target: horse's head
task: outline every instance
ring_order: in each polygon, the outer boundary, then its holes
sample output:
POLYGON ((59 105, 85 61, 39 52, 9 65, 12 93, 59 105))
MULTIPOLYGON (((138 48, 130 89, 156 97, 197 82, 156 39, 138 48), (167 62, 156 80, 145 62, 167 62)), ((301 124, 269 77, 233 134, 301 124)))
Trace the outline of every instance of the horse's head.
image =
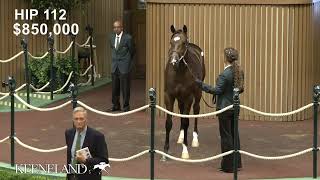
POLYGON ((174 69, 178 69, 181 62, 186 54, 188 46, 187 28, 184 24, 182 31, 181 29, 177 30, 175 29, 173 25, 171 25, 171 32, 173 33, 171 37, 170 44, 171 46, 169 50, 169 56, 168 54, 169 59, 169 63, 171 63, 174 67, 174 69))

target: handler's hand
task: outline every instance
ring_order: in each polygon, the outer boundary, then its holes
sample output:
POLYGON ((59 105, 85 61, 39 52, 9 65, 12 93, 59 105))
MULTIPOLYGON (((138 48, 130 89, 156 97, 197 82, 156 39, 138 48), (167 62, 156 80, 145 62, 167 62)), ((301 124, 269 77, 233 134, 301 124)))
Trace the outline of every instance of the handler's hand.
POLYGON ((197 85, 201 88, 202 87, 202 83, 203 83, 200 79, 196 78, 195 81, 197 85))

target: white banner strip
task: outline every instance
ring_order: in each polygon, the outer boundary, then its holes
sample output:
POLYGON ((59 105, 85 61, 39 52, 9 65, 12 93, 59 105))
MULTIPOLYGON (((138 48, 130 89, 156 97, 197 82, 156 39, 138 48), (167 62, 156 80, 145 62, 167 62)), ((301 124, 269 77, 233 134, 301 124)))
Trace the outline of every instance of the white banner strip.
MULTIPOLYGON (((66 82, 65 83, 60 89, 53 91, 54 94, 63 90, 69 83, 71 79, 73 72, 73 70, 69 75, 69 76, 66 82)), ((48 94, 52 92, 38 92, 36 93, 43 94, 48 94)))
POLYGON ((104 112, 97 110, 93 108, 92 108, 84 103, 80 101, 77 101, 78 104, 89 110, 98 114, 108 116, 115 117, 127 115, 141 111, 145 109, 149 108, 149 105, 146 105, 142 107, 138 108, 137 109, 126 112, 120 113, 112 113, 104 112))
POLYGON ((80 76, 85 76, 88 72, 90 69, 91 67, 92 69, 92 64, 90 64, 90 65, 83 74, 80 74, 80 76))
POLYGON ((69 104, 71 104, 71 100, 66 102, 65 103, 55 107, 47 108, 39 108, 31 105, 26 102, 16 94, 13 96, 15 96, 17 100, 18 100, 25 105, 30 108, 38 111, 51 111, 59 109, 64 107, 68 105, 69 104))
POLYGON ((87 82, 83 83, 79 83, 78 86, 85 86, 90 84, 92 76, 91 78, 91 75, 88 75, 89 77, 87 82))
POLYGON ((242 105, 240 105, 240 107, 256 113, 261 115, 268 116, 278 117, 281 116, 287 116, 295 114, 304 110, 313 106, 313 103, 311 103, 307 105, 296 110, 290 112, 284 113, 270 113, 262 112, 246 106, 242 105))
POLYGON ((0 92, 0 95, 4 96, 9 94, 10 93, 6 93, 0 92))
POLYGON ((91 36, 89 36, 85 43, 81 45, 80 44, 76 42, 76 45, 80 47, 83 47, 89 43, 91 36))
POLYGON ((49 53, 50 52, 43 53, 45 54, 39 57, 35 56, 33 56, 29 51, 28 54, 31 58, 35 59, 39 59, 37 60, 45 58, 49 53))
POLYGON ((188 115, 178 114, 167 110, 167 109, 160 107, 162 106, 156 105, 156 109, 157 108, 162 111, 166 113, 177 117, 188 118, 198 118, 212 116, 217 115, 223 112, 233 108, 233 105, 230 105, 226 107, 225 108, 218 111, 213 112, 204 114, 192 115, 188 115))
POLYGON ((33 147, 23 143, 16 137, 14 137, 15 141, 22 146, 28 149, 39 152, 46 152, 46 153, 50 152, 54 152, 63 150, 67 148, 67 146, 64 146, 59 148, 44 150, 46 149, 41 149, 33 147))
POLYGON ((50 83, 51 82, 47 82, 44 86, 38 89, 36 88, 31 84, 30 85, 31 88, 37 92, 41 91, 47 87, 50 83))
POLYGON ((1 140, 0 139, 0 143, 2 143, 9 139, 10 137, 11 136, 7 136, 7 137, 1 140))
POLYGON ((24 53, 24 51, 21 51, 12 57, 6 60, 0 60, 0 63, 6 63, 11 61, 15 59, 20 56, 20 55, 24 53))
POLYGON ((60 54, 64 54, 68 52, 72 46, 74 42, 72 41, 66 50, 62 52, 63 51, 56 50, 56 52, 60 54))
POLYGON ((15 92, 17 92, 21 90, 25 87, 26 87, 26 84, 24 84, 22 85, 15 90, 15 92))
POLYGON ((2 97, 0 97, 0 101, 8 97, 9 97, 9 93, 8 93, 2 97))
MULTIPOLYGON (((26 85, 27 84, 24 84, 22 85, 15 90, 15 92, 17 92, 24 88, 26 85)), ((6 95, 10 93, 8 92, 6 93, 0 92, 0 95, 6 95)))
POLYGON ((244 151, 240 150, 238 151, 242 154, 246 154, 245 155, 253 157, 258 159, 271 160, 280 160, 290 158, 304 154, 312 151, 313 149, 314 148, 310 148, 299 152, 287 155, 279 156, 269 157, 271 156, 264 156, 258 155, 244 151))
POLYGON ((231 150, 218 155, 207 158, 201 159, 194 159, 194 160, 178 158, 175 157, 158 150, 155 150, 155 152, 164 156, 170 159, 177 161, 191 163, 196 163, 205 162, 217 159, 233 153, 235 151, 231 150))
POLYGON ((132 156, 125 158, 107 158, 110 160, 108 161, 119 162, 129 161, 144 155, 145 154, 149 153, 149 150, 146 150, 142 152, 132 156))

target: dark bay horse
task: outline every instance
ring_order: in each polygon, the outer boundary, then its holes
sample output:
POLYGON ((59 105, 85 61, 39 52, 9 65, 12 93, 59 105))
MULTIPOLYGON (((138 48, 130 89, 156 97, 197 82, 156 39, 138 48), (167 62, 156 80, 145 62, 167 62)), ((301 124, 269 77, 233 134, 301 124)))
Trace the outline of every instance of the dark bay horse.
MULTIPOLYGON (((165 101, 166 109, 173 113, 174 103, 177 98, 180 114, 189 114, 193 102, 193 114, 199 114, 200 108, 199 104, 202 94, 202 92, 195 82, 195 78, 202 80, 204 80, 205 76, 204 56, 201 48, 194 44, 188 42, 187 31, 187 27, 184 25, 182 30, 176 30, 172 24, 171 28, 172 36, 170 42, 171 46, 168 53, 168 61, 165 70, 165 84, 164 88, 165 92, 165 101)), ((187 133, 189 125, 189 118, 181 118, 180 131, 180 135, 177 143, 183 143, 183 147, 182 158, 189 158, 187 147, 188 143, 187 137, 187 133)), ((166 122, 166 136, 164 148, 164 152, 168 153, 170 132, 172 128, 172 116, 167 113, 166 122)), ((199 147, 198 138, 197 118, 195 118, 192 147, 199 147)))

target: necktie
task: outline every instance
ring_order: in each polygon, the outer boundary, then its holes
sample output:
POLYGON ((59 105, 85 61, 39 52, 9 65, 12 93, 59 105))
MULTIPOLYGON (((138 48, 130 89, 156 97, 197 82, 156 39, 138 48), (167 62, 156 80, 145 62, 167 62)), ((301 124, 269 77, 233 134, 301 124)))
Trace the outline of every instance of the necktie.
POLYGON ((74 157, 72 163, 72 167, 76 168, 75 165, 77 163, 76 156, 76 151, 80 150, 81 137, 80 133, 78 133, 77 140, 76 139, 76 144, 74 153, 74 157))
POLYGON ((121 38, 118 36, 116 36, 116 45, 115 47, 117 50, 120 42, 119 40, 121 38))

